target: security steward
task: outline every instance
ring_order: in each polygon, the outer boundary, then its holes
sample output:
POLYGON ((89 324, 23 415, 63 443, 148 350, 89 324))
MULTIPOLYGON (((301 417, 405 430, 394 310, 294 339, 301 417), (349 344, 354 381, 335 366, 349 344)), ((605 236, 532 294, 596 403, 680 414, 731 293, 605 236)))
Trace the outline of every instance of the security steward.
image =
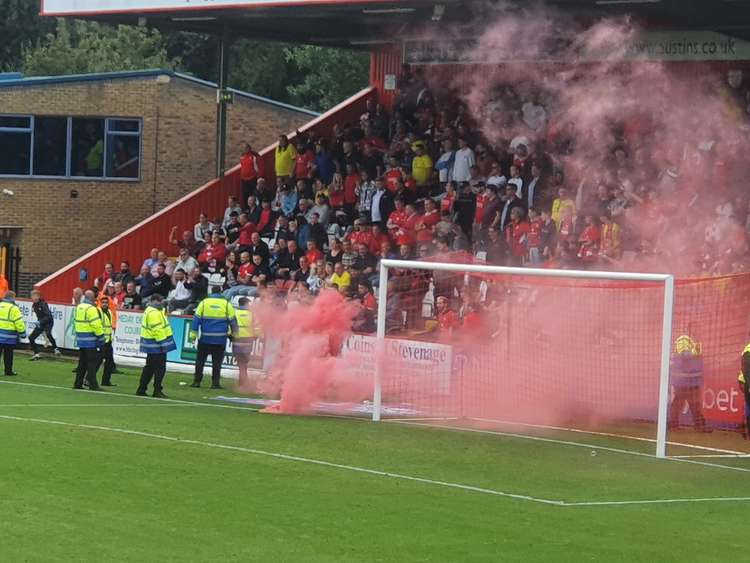
POLYGON ((114 371, 115 366, 113 354, 113 316, 110 308, 110 302, 108 296, 102 296, 99 301, 99 310, 102 323, 104 342, 101 348, 101 352, 99 360, 99 365, 104 364, 103 374, 101 381, 101 386, 117 386, 111 382, 111 377, 114 371))
POLYGON ((738 379, 739 384, 745 399, 745 428, 744 435, 745 439, 750 440, 750 343, 743 349, 741 361, 741 370, 738 379))
POLYGON ((197 350, 198 350, 195 368, 194 381, 190 387, 200 388, 204 367, 209 354, 211 356, 212 368, 212 389, 221 389, 220 381, 222 364, 226 347, 227 339, 231 331, 236 333, 237 325, 235 317, 235 311, 231 303, 221 296, 221 287, 216 286, 212 288, 211 295, 200 302, 194 314, 190 332, 191 339, 198 338, 197 350))
POLYGON ((79 358, 74 385, 74 389, 82 389, 85 380, 90 390, 95 391, 101 390, 96 379, 96 373, 99 363, 99 350, 104 342, 102 325, 98 310, 95 304, 95 295, 93 291, 89 290, 84 293, 84 299, 75 308, 74 322, 76 337, 76 343, 79 349, 79 358))
POLYGON ((14 348, 17 346, 19 339, 25 335, 26 328, 21 311, 15 302, 15 293, 12 291, 6 291, 3 298, 0 302, 0 355, 2 355, 4 360, 4 376, 14 376, 19 375, 13 369, 14 348))
POLYGON ((239 385, 241 389, 248 389, 249 381, 247 373, 247 368, 252 348, 257 335, 255 330, 253 313, 248 309, 249 301, 248 297, 241 297, 238 301, 239 306, 236 310, 235 314, 235 318, 237 326, 236 332, 232 338, 232 352, 237 362, 239 371, 239 385))
POLYGON ((679 418, 681 410, 686 403, 693 419, 694 429, 699 432, 706 432, 711 430, 706 427, 706 422, 702 412, 702 398, 703 376, 704 367, 700 344, 687 335, 681 335, 675 340, 670 369, 670 378, 674 391, 674 397, 669 409, 668 427, 673 429, 679 427, 679 418))
POLYGON ((146 363, 142 371, 140 382, 136 395, 146 396, 147 388, 153 377, 153 397, 167 398, 163 391, 163 382, 166 372, 167 352, 177 349, 173 336, 172 330, 165 313, 165 302, 163 296, 155 294, 151 297, 150 304, 143 313, 140 337, 140 351, 146 354, 146 363))

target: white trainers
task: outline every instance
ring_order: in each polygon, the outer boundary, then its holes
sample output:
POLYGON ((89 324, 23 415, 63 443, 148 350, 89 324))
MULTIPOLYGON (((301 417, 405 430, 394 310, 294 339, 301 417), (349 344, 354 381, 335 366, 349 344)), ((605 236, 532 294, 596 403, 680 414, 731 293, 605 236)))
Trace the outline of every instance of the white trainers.
POLYGON ((34 354, 30 359, 30 361, 37 361, 41 359, 41 356, 38 354, 34 354))

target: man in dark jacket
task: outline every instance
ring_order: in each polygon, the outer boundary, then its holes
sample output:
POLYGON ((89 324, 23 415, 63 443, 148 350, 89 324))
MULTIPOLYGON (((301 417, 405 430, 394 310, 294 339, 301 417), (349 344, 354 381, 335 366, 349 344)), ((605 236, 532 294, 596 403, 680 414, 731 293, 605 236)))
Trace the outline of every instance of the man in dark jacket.
POLYGON ((32 309, 37 318, 37 324, 32 332, 29 336, 29 340, 33 353, 30 361, 36 361, 42 358, 39 353, 39 347, 36 343, 36 340, 40 335, 44 334, 49 343, 53 348, 55 355, 60 355, 61 353, 52 334, 52 330, 54 323, 54 319, 48 304, 43 300, 39 291, 34 290, 31 294, 32 300, 32 309))

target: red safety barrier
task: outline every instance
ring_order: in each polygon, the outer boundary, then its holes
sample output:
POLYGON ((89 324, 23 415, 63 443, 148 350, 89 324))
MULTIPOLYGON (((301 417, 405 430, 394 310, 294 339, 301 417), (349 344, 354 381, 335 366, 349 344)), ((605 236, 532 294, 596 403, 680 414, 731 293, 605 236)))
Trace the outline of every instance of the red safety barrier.
MULTIPOLYGON (((93 285, 93 280, 102 273, 107 262, 113 262, 117 270, 121 261, 128 261, 135 275, 152 248, 156 247, 174 257, 178 250, 168 244, 171 227, 178 226, 178 240, 183 230, 192 229, 198 219, 200 212, 204 211, 211 217, 222 217, 225 209, 228 195, 240 195, 239 166, 235 166, 222 178, 213 180, 146 219, 39 282, 34 287, 41 291, 47 300, 69 302, 74 287, 88 287, 93 285), (80 272, 85 269, 89 275, 87 281, 81 281, 80 272)), ((357 123, 365 108, 366 101, 377 94, 375 88, 366 88, 300 128, 301 132, 315 130, 321 137, 330 137, 334 124, 357 123)), ((274 152, 276 147, 276 143, 260 151, 268 182, 275 183, 274 166, 274 152)), ((291 132, 288 138, 293 139, 297 132, 291 132)))

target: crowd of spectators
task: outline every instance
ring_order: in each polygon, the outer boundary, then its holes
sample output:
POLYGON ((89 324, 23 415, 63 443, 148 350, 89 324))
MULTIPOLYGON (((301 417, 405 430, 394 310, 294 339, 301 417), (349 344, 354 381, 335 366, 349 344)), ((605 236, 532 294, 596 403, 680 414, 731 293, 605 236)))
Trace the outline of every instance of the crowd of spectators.
MULTIPOLYGON (((424 77, 405 68, 400 80, 400 94, 391 114, 371 98, 357 123, 335 124, 331 138, 320 137, 314 130, 279 139, 274 162, 275 184, 266 180, 261 157, 246 144, 241 160, 242 193, 229 198, 223 217, 211 218, 202 213, 194 227, 170 232, 168 253, 155 247, 136 274, 123 262, 118 272, 109 264, 96 285, 111 295, 121 309, 139 309, 157 292, 168 299, 169 311, 190 313, 212 286, 221 285, 227 298, 271 294, 290 303, 305 302, 322 290, 333 289, 362 305, 354 327, 365 332, 374 330, 380 259, 387 258, 475 261, 511 266, 648 270, 665 263, 687 275, 715 275, 747 270, 748 199, 743 191, 746 163, 737 156, 738 146, 719 147, 685 141, 680 154, 655 149, 643 116, 611 124, 610 142, 595 155, 577 154, 572 125, 556 121, 554 100, 534 88, 503 87, 479 115, 473 115, 458 98, 431 91, 424 77), (483 130, 494 120, 514 136, 492 143, 483 130), (679 234, 698 227, 701 234, 686 245, 679 234)), ((493 303, 486 284, 463 285, 456 276, 413 270, 391 270, 387 328, 447 332, 481 326, 482 311, 493 303)))

